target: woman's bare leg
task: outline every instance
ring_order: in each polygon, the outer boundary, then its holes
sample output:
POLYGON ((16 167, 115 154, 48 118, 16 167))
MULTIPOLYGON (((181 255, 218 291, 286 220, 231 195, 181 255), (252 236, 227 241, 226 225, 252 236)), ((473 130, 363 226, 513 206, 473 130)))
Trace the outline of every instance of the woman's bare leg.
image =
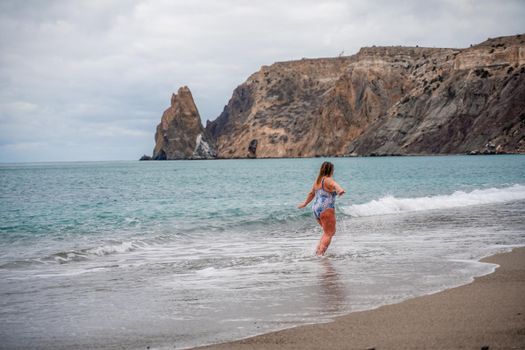
POLYGON ((333 235, 335 234, 336 228, 335 210, 331 208, 323 211, 320 216, 320 223, 323 229, 323 235, 321 238, 316 251, 316 255, 321 256, 325 253, 327 249, 331 242, 333 235))
MULTIPOLYGON (((316 255, 318 255, 318 253, 317 253, 319 250, 320 244, 320 240, 316 247, 316 255)), ((316 219, 319 225, 322 227, 322 223, 321 223, 320 219, 316 219)))

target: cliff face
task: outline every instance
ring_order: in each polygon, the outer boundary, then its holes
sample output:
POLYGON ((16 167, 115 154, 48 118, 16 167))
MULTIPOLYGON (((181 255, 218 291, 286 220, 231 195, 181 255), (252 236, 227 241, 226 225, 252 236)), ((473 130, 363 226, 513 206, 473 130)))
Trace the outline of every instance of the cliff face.
POLYGON ((319 117, 325 95, 334 87, 335 83, 350 62, 350 58, 313 59, 304 59, 300 61, 277 63, 269 67, 263 66, 261 70, 249 77, 247 81, 235 89, 232 97, 222 113, 216 120, 207 124, 207 128, 217 140, 219 157, 296 157, 312 155, 312 146, 309 146, 313 127, 319 117))
POLYGON ((157 160, 186 159, 199 159, 214 158, 217 156, 213 139, 209 133, 203 128, 199 114, 190 91, 186 86, 179 88, 177 94, 172 94, 171 105, 163 114, 160 123, 157 127, 155 136, 156 144, 153 153, 152 159, 157 160))
POLYGON ((525 40, 521 37, 509 37, 489 40, 479 45, 463 50, 454 50, 437 55, 428 56, 421 62, 415 63, 420 66, 409 73, 415 87, 395 103, 372 125, 358 138, 351 143, 348 152, 361 155, 410 154, 487 153, 525 153, 525 40))
POLYGON ((216 139, 219 157, 286 157, 330 155, 437 154, 443 153, 496 152, 524 153, 525 93, 525 35, 492 39, 468 49, 442 49, 411 47, 374 47, 361 49, 358 54, 348 57, 304 60, 276 63, 257 72, 235 90, 231 99, 220 116, 206 127, 216 139))

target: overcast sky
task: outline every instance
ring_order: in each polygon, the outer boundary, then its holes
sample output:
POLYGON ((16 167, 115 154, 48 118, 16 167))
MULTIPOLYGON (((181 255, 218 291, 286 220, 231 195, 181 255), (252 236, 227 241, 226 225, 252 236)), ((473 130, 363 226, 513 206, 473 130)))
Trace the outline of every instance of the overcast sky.
POLYGON ((163 111, 169 106, 171 94, 184 84, 190 87, 204 123, 217 117, 231 96, 233 89, 259 68, 277 61, 314 57, 336 56, 344 50, 345 55, 354 54, 361 46, 382 45, 413 45, 437 47, 465 47, 492 37, 525 32, 525 0, 373 1, 369 0, 299 1, 239 1, 106 0, 9 1, 0 0, 0 162, 90 160, 118 160, 137 159, 143 154, 151 154, 154 146, 154 133, 163 111))

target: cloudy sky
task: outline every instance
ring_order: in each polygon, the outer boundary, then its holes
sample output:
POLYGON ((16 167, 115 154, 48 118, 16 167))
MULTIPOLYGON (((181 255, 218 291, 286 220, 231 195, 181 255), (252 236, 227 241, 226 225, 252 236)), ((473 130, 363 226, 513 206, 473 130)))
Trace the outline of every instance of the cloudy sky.
POLYGON ((299 1, 187 0, 55 0, 0 0, 0 162, 137 159, 143 154, 151 154, 154 144, 154 132, 164 109, 168 107, 171 94, 182 85, 190 86, 204 123, 217 117, 230 97, 233 89, 263 65, 278 61, 314 57, 336 56, 341 52, 353 55, 361 46, 382 45, 415 45, 437 47, 465 47, 492 37, 525 32, 525 0, 372 1, 368 0, 299 1))

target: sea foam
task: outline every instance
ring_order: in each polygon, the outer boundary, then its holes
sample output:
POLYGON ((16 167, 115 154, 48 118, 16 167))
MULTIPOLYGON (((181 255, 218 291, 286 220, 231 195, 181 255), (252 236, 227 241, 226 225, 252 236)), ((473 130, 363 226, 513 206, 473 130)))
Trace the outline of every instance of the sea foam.
POLYGON ((398 213, 452 208, 505 202, 525 199, 525 186, 516 184, 512 186, 503 188, 497 188, 479 189, 469 192, 457 191, 449 195, 440 195, 423 197, 407 198, 397 198, 393 196, 387 196, 362 204, 358 204, 342 207, 343 213, 355 217, 385 215, 398 213))
POLYGON ((121 242, 123 243, 112 244, 108 244, 94 248, 86 250, 87 254, 101 256, 116 253, 122 253, 127 252, 133 250, 137 247, 133 242, 121 242))

